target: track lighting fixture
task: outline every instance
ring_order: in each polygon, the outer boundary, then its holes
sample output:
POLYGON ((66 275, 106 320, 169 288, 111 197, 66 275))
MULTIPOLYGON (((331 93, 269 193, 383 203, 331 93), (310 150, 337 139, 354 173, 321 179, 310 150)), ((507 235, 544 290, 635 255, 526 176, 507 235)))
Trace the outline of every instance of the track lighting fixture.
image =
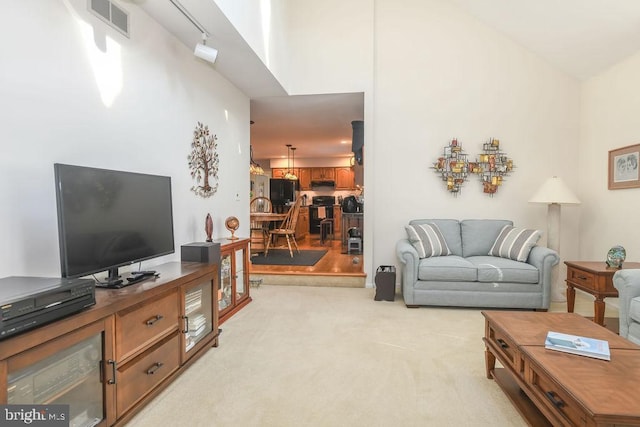
POLYGON ((198 43, 195 47, 194 52, 195 56, 211 63, 215 63, 218 54, 218 50, 210 46, 206 46, 206 42, 209 36, 207 32, 204 28, 186 8, 177 0, 169 0, 202 34, 202 43, 198 43))
POLYGON ((206 46, 206 42, 208 38, 206 33, 202 33, 202 43, 198 43, 195 48, 194 53, 195 56, 200 58, 213 64, 216 60, 218 52, 214 47, 206 46))

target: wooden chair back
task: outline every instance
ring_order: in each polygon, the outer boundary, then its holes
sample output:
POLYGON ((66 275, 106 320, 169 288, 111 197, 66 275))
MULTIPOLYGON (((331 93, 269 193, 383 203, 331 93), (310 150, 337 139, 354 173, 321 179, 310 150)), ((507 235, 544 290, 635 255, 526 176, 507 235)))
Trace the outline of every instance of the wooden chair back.
POLYGON ((259 212, 264 212, 268 213, 272 212, 272 205, 271 200, 266 197, 260 196, 253 198, 250 202, 250 212, 254 213, 259 212))
POLYGON ((280 229, 292 231, 295 233, 295 229, 297 222, 301 204, 301 198, 298 198, 293 206, 289 210, 285 218, 280 225, 280 229))
MULTIPOLYGON (((250 212, 255 213, 259 212, 272 213, 272 203, 270 199, 262 196, 254 197, 250 202, 250 212)), ((250 229, 262 229, 264 225, 260 222, 256 221, 252 221, 250 225, 250 229)))

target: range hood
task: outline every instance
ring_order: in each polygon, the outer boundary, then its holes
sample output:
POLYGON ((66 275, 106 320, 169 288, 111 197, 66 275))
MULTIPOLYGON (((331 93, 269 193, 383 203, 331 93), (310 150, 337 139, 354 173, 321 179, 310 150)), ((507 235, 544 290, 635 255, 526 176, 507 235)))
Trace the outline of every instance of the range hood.
POLYGON ((325 187, 335 188, 335 181, 331 180, 312 180, 310 184, 312 188, 325 187))

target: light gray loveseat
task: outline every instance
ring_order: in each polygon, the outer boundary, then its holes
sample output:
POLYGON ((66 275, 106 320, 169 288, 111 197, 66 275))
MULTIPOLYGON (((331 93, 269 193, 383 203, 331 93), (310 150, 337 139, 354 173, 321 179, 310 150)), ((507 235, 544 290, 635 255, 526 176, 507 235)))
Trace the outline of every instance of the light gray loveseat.
POLYGON ((396 245, 396 253, 400 262, 401 286, 405 304, 409 307, 424 305, 500 308, 519 308, 547 310, 550 304, 551 268, 559 262, 559 255, 549 248, 535 245, 540 233, 530 239, 530 252, 524 250, 525 262, 513 260, 506 257, 489 255, 498 237, 506 226, 505 232, 514 227, 512 221, 488 219, 457 220, 453 219, 420 219, 409 222, 411 230, 425 224, 435 224, 434 231, 439 231, 451 255, 421 257, 409 238, 400 239, 396 245))
POLYGON ((640 270, 636 269, 623 269, 616 272, 613 277, 613 283, 619 294, 619 335, 639 345, 640 345, 640 270))

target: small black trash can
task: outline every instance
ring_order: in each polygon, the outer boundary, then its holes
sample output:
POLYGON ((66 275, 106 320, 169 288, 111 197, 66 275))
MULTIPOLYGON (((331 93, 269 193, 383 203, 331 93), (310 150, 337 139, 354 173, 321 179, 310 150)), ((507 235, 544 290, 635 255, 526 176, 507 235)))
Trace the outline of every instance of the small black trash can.
POLYGON ((394 266, 379 266, 377 269, 375 279, 376 291, 374 299, 376 301, 394 301, 395 295, 395 291, 396 271, 394 266))

